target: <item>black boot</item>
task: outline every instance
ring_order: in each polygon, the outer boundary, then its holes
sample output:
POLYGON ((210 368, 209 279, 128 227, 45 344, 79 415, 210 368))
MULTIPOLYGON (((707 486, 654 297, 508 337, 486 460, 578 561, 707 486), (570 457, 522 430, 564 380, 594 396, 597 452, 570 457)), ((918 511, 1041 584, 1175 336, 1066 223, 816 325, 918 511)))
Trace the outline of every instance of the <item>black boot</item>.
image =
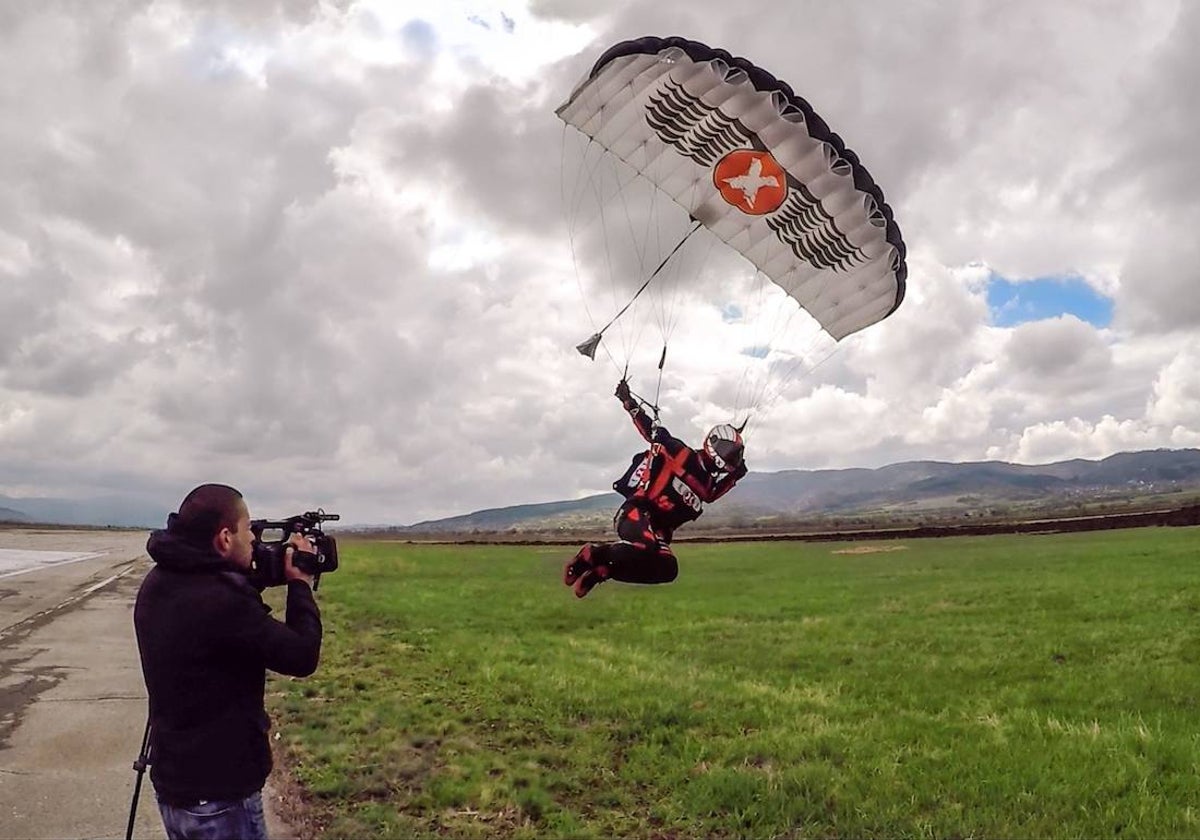
POLYGON ((572 586, 586 573, 593 569, 593 555, 598 546, 590 543, 584 545, 576 555, 565 565, 563 579, 565 585, 572 586))

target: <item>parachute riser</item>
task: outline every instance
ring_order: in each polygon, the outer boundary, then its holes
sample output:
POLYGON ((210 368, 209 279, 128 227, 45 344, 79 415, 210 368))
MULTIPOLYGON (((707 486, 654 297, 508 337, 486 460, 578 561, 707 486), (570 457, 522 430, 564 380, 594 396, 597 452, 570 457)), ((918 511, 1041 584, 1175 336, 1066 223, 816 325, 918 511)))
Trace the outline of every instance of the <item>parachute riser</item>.
MULTIPOLYGON (((608 323, 585 341, 576 346, 577 351, 593 360, 596 350, 604 334, 630 307, 655 278, 659 275, 674 255, 679 251, 692 235, 702 227, 702 222, 695 220, 693 225, 686 235, 675 245, 633 295, 608 323)), ((662 365, 660 360, 660 371, 662 365)))

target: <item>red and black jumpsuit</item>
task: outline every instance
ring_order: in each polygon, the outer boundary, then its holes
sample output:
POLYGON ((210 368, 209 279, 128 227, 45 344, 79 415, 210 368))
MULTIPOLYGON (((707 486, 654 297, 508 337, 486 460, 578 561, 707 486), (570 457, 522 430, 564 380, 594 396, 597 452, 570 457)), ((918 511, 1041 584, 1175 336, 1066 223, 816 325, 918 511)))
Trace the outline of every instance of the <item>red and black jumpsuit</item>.
POLYGON ((730 490, 747 472, 743 463, 732 473, 715 472, 704 456, 673 436, 662 426, 655 427, 651 418, 636 402, 622 402, 639 432, 650 444, 649 450, 635 456, 628 471, 612 486, 627 499, 613 519, 620 542, 597 547, 596 563, 608 566, 610 579, 636 583, 666 583, 674 580, 678 573, 677 560, 669 546, 676 528, 701 516, 704 503, 714 502, 730 490))

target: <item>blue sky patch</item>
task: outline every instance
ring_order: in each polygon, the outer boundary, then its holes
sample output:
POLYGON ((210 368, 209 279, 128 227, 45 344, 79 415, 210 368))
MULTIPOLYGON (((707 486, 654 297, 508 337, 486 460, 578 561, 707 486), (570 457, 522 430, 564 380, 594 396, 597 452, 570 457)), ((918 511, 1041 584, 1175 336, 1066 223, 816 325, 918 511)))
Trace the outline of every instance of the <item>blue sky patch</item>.
POLYGON ((404 24, 398 33, 403 46, 426 60, 431 59, 437 51, 438 43, 438 36, 437 31, 433 25, 421 19, 413 19, 404 24))
POLYGON ((1113 300, 1098 292, 1079 277, 1050 277, 1018 282, 1013 282, 994 274, 987 286, 987 300, 993 324, 1002 327, 1009 327, 1028 322, 1054 318, 1070 313, 1081 320, 1099 328, 1107 327, 1111 322, 1113 311, 1113 300))

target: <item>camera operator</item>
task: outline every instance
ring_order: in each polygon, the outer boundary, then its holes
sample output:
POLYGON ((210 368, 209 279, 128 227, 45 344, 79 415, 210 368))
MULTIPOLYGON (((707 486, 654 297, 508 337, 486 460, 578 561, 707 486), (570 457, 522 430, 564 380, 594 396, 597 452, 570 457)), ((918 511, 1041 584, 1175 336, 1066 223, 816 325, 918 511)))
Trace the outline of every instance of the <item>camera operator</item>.
POLYGON ((284 551, 287 594, 285 623, 275 620, 250 579, 254 540, 247 506, 240 492, 223 484, 204 484, 189 492, 165 528, 151 533, 146 549, 155 563, 140 587, 134 611, 134 623, 149 700, 151 779, 169 838, 216 837, 266 838, 261 791, 272 767, 265 698, 266 670, 297 676, 312 675, 318 664, 322 632, 319 612, 311 589, 313 578, 291 563, 294 550, 314 552, 309 538, 293 533, 284 551))

